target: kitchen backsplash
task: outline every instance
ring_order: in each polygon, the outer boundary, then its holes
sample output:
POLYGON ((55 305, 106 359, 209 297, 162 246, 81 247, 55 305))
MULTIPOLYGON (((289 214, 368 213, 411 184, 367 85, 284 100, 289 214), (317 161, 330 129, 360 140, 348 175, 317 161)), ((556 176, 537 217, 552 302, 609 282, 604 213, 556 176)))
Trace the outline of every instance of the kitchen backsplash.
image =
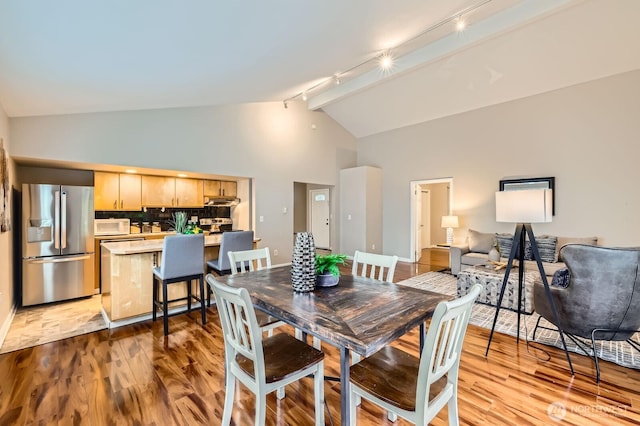
POLYGON ((130 219, 132 225, 137 224, 141 226, 143 222, 159 222, 163 231, 168 230, 169 226, 168 220, 172 218, 172 212, 185 211, 188 217, 196 216, 199 218, 231 218, 230 207, 224 207, 206 206, 202 208, 165 208, 164 212, 159 208, 149 208, 145 211, 95 211, 95 219, 122 218, 126 218, 130 219))

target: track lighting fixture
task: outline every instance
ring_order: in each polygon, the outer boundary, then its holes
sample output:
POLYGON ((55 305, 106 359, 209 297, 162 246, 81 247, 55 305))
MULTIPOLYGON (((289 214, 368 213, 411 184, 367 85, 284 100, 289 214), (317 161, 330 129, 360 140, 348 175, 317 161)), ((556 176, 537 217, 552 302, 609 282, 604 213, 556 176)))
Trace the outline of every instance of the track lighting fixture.
POLYGON ((335 85, 340 85, 342 77, 356 75, 359 68, 369 65, 373 61, 377 61, 380 68, 390 74, 394 62, 394 58, 390 52, 394 50, 400 50, 399 48, 445 25, 454 23, 456 31, 461 32, 466 28, 467 22, 463 17, 480 8, 493 0, 481 0, 480 2, 463 9, 443 20, 423 30, 419 33, 396 46, 392 48, 376 54, 372 57, 346 70, 335 74, 309 88, 294 95, 284 101, 284 107, 288 108, 287 102, 293 100, 300 99, 307 101, 309 93, 313 92, 314 90, 331 83, 335 85))
POLYGON ((381 69, 385 71, 390 69, 392 67, 393 63, 393 58, 387 51, 380 56, 379 63, 381 69))

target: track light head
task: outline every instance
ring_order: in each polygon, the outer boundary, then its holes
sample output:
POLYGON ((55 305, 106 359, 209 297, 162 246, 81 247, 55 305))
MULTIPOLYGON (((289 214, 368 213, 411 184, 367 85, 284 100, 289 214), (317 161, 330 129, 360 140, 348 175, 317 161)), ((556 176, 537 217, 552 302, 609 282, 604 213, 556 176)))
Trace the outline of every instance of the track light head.
POLYGON ((287 101, 283 101, 283 105, 285 109, 288 109, 288 103, 287 101))

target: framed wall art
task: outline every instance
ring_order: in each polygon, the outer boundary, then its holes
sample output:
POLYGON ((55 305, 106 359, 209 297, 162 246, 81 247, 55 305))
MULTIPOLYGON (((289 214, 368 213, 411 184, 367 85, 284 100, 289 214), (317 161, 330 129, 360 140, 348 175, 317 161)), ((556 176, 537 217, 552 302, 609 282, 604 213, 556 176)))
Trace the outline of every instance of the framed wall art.
POLYGON ((556 196, 555 183, 555 177, 542 177, 540 178, 507 179, 503 180, 500 180, 500 191, 520 190, 541 189, 552 189, 552 214, 555 215, 555 200, 556 196))

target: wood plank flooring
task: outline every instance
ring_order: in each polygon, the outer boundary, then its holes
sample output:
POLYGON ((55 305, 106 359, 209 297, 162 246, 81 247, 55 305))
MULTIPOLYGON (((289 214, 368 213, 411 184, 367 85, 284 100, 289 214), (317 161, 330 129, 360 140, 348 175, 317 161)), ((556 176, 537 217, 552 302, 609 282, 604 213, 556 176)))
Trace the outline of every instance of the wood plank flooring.
MULTIPOLYGON (((164 339, 161 321, 140 323, 112 330, 105 330, 35 347, 0 355, 0 425, 174 425, 219 424, 223 408, 224 394, 223 343, 216 308, 208 309, 208 324, 202 328, 198 313, 170 317, 170 336, 164 339)), ((543 346, 541 351, 505 335, 495 334, 488 358, 484 356, 489 331, 470 325, 465 341, 459 379, 459 407, 461 424, 486 425, 571 425, 640 425, 640 372, 602 361, 602 382, 595 384, 593 363, 585 356, 571 355, 578 375, 570 376, 563 351, 543 346), (557 422, 549 416, 548 412, 562 420, 557 422)), ((313 425, 313 379, 305 379, 301 383, 289 386, 285 400, 278 401, 273 393, 267 399, 267 425, 313 425)), ((233 417, 235 425, 253 424, 255 398, 248 390, 238 385, 233 417)), ((325 412, 327 424, 340 424, 340 385, 335 382, 325 382, 325 391, 328 408, 325 412)), ((359 425, 390 425, 385 412, 364 401, 358 413, 359 425)), ((442 265, 398 263, 395 282, 434 269, 441 269, 442 265)), ((338 376, 339 372, 339 354, 331 345, 324 344, 326 374, 338 376)), ((394 345, 417 355, 419 337, 414 330, 394 345)), ((434 425, 447 425, 447 414, 445 409, 434 421, 434 425)), ((399 419, 398 425, 409 424, 399 419)))

